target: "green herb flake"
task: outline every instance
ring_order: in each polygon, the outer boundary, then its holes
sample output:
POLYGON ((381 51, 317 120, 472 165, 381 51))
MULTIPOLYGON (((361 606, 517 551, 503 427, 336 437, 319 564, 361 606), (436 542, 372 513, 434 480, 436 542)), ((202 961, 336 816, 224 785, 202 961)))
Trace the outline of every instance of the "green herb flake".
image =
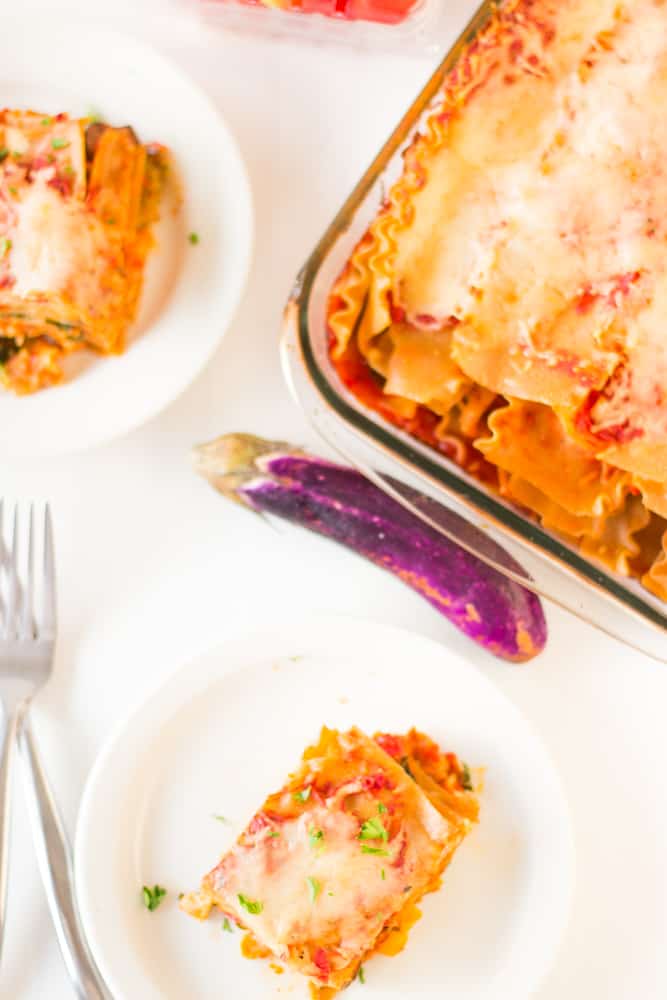
POLYGON ((228 818, 221 814, 213 814, 213 818, 217 821, 222 823, 229 824, 230 820, 228 818))
POLYGON ((389 856, 389 851, 385 849, 366 845, 361 845, 361 853, 366 854, 380 856, 384 857, 389 856))
POLYGON ((240 892, 237 897, 241 906, 250 914, 255 915, 260 914, 263 910, 263 902, 251 900, 240 892))
POLYGON ((311 829, 308 834, 309 838, 309 843, 312 848, 322 848, 324 845, 324 832, 321 830, 317 830, 311 829))
POLYGON ((188 240, 190 244, 195 245, 199 244, 200 240, 199 236, 195 231, 188 233, 188 240))
POLYGON ((269 839, 280 837, 280 834, 281 835, 279 831, 273 831, 269 832, 268 837, 269 839))
POLYGON ((11 250, 12 244, 11 239, 5 237, 5 238, 0 239, 0 261, 11 250))
POLYGON ((53 137, 51 140, 51 148, 55 150, 65 149, 70 145, 70 141, 63 137, 53 137))
POLYGON ((63 167, 63 175, 67 177, 73 177, 75 173, 74 167, 70 164, 68 164, 63 167))
POLYGON ((46 317, 45 322, 57 328, 65 331, 77 329, 77 327, 73 324, 68 323, 60 321, 46 317))
POLYGON ((374 817, 363 822, 361 828, 358 839, 365 840, 381 839, 386 842, 389 835, 381 820, 374 817))
POLYGON ((232 925, 227 917, 224 917, 222 924, 222 929, 224 932, 233 933, 232 925))
POLYGON ((358 981, 359 979, 360 984, 364 985, 366 980, 365 979, 365 974, 364 969, 361 964, 358 969, 357 975, 358 981))
POLYGON ((160 904, 162 900, 167 894, 167 890, 156 884, 152 889, 147 886, 142 886, 142 896, 144 904, 149 911, 152 912, 156 910, 160 904))
POLYGON ((0 163, 2 163, 9 155, 9 151, 7 147, 1 147, 0 150, 0 163))
POLYGON ((101 122, 102 118, 101 113, 96 109, 92 108, 88 110, 88 111, 85 117, 90 124, 96 124, 101 122))
POLYGON ((462 785, 463 789, 469 791, 473 791, 474 787, 472 781, 471 773, 468 765, 464 763, 462 766, 462 772, 459 777, 462 785))
POLYGON ((22 157, 23 157, 23 153, 17 150, 11 152, 11 156, 13 160, 17 162, 21 161, 22 157))
POLYGON ((52 123, 52 118, 50 117, 46 117, 41 120, 40 124, 43 126, 50 126, 52 123))
POLYGON ((387 812, 387 808, 385 804, 379 801, 378 806, 378 812, 379 814, 383 814, 387 812))
POLYGON ((309 799, 311 792, 311 786, 306 787, 294 793, 293 796, 294 800, 300 802, 305 803, 309 799))
POLYGON ((307 876, 306 881, 308 886, 310 899, 311 903, 314 903, 322 889, 321 883, 316 879, 310 876, 307 876))
POLYGON ((9 185, 8 188, 9 192, 14 198, 18 197, 18 191, 16 187, 12 185, 9 185))
POLYGON ((382 868, 381 871, 381 876, 382 880, 385 880, 386 878, 386 873, 384 868, 382 868))

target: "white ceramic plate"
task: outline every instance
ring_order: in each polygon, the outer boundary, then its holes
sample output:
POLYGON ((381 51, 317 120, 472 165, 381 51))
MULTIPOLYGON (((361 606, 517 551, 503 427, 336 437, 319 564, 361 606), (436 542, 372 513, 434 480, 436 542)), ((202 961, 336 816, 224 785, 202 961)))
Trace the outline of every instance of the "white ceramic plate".
POLYGON ((340 728, 356 724, 370 733, 378 729, 401 732, 414 724, 470 763, 487 765, 480 825, 460 848, 439 891, 423 900, 423 917, 413 929, 406 949, 395 958, 375 957, 366 966, 366 986, 355 983, 348 994, 375 1000, 402 1000, 406 997, 517 1000, 530 996, 552 962, 567 918, 573 882, 573 853, 568 812, 557 774, 535 734, 518 712, 476 670, 435 642, 400 630, 343 619, 329 618, 225 643, 175 674, 116 734, 98 760, 89 781, 81 809, 76 846, 76 881, 82 916, 96 959, 117 1000, 219 1000, 223 998, 307 1000, 307 988, 292 974, 275 975, 266 962, 245 960, 239 953, 240 933, 222 933, 219 918, 202 925, 178 910, 177 893, 198 887, 201 875, 213 866, 270 791, 279 788, 323 723, 340 728), (151 913, 141 904, 141 885, 159 883, 170 891, 159 910, 151 913))
POLYGON ((175 67, 144 43, 113 32, 31 25, 28 46, 25 25, 5 18, 0 36, 0 106, 28 107, 53 113, 64 110, 78 116, 95 110, 112 124, 132 124, 142 141, 160 141, 173 151, 185 194, 182 211, 176 214, 166 205, 157 231, 158 245, 151 254, 139 312, 126 353, 117 357, 77 356, 77 375, 61 385, 22 399, 0 390, 0 455, 53 454, 90 447, 124 433, 156 414, 188 385, 211 356, 235 311, 247 277, 252 243, 252 208, 248 180, 235 142, 212 102, 175 67), (189 244, 188 233, 197 232, 199 245, 189 244))

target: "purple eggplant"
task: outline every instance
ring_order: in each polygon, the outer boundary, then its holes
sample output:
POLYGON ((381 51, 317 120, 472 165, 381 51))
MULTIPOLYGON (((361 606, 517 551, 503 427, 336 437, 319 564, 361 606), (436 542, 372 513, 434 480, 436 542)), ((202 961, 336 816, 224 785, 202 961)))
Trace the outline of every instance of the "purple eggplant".
MULTIPOLYGON (((258 512, 276 515, 339 542, 399 577, 428 601, 466 635, 497 656, 516 662, 532 659, 546 644, 547 628, 541 603, 537 596, 444 536, 356 471, 312 456, 283 442, 270 441, 247 434, 227 434, 194 450, 194 466, 220 493, 258 512)), ((529 580, 526 573, 501 547, 449 510, 400 483, 391 484, 432 519, 470 543, 472 534, 480 537, 483 550, 493 560, 529 580)))

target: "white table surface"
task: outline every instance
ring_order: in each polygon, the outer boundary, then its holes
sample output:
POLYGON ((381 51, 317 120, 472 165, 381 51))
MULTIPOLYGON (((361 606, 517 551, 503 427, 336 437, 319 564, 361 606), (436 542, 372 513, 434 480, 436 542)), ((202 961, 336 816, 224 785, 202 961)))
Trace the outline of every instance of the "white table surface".
MULTIPOLYGON (((231 329, 205 373, 159 417, 124 439, 84 455, 3 465, 2 493, 11 498, 50 498, 55 511, 60 589, 60 642, 56 676, 35 707, 35 726, 52 781, 70 830, 74 830, 80 794, 95 755, 118 720, 185 660, 228 635, 274 618, 332 610, 422 631, 463 654, 533 720, 561 770, 574 816, 578 875, 574 908, 558 962, 537 997, 541 1000, 662 1000, 667 994, 667 792, 666 741, 667 671, 561 613, 549 609, 550 641, 545 654, 525 667, 508 666, 474 647, 397 580, 333 545, 290 527, 278 532, 223 500, 189 470, 190 445, 234 429, 318 444, 286 390, 276 357, 280 311, 294 275, 339 204, 429 72, 430 60, 295 47, 204 32, 193 20, 163 12, 153 21, 139 2, 110 3, 70 0, 59 4, 64 16, 89 17, 152 39, 212 95, 239 140, 249 170, 256 206, 256 251, 249 286, 231 329)), ((9 1000, 64 1000, 72 996, 55 941, 36 868, 21 796, 17 793, 10 891, 10 919, 0 980, 0 997, 9 1000)), ((475 0, 452 0, 449 27, 453 37, 475 0)), ((23 0, 22 10, 47 6, 50 0, 23 0)))

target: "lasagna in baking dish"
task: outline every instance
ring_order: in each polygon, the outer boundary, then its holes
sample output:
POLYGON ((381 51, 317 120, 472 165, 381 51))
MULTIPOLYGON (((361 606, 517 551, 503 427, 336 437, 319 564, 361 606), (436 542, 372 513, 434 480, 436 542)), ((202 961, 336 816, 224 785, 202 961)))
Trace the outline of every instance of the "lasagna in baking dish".
POLYGON ((113 128, 89 119, 73 119, 64 114, 52 116, 26 111, 0 110, 0 374, 6 387, 18 393, 30 393, 58 382, 62 377, 62 360, 69 353, 87 348, 106 355, 124 350, 126 333, 137 309, 145 261, 152 243, 151 226, 156 219, 167 163, 166 150, 158 145, 141 145, 131 127, 113 128))
POLYGON ((509 0, 496 11, 447 76, 440 99, 404 155, 404 169, 331 291, 328 314, 331 357, 343 381, 364 403, 451 458, 554 531, 621 574, 640 578, 646 587, 667 601, 667 116, 667 4, 651 0, 509 0))
POLYGON ((431 739, 413 729, 405 737, 378 733, 372 740, 356 728, 344 733, 323 728, 319 742, 305 751, 300 768, 279 792, 270 795, 227 854, 203 880, 201 891, 182 898, 183 909, 204 920, 214 906, 248 932, 243 951, 250 956, 273 956, 309 979, 314 997, 330 997, 353 980, 362 962, 374 952, 396 953, 403 946, 408 929, 420 915, 415 903, 427 892, 434 890, 453 854, 478 817, 478 805, 468 769, 451 753, 442 753, 431 739))

